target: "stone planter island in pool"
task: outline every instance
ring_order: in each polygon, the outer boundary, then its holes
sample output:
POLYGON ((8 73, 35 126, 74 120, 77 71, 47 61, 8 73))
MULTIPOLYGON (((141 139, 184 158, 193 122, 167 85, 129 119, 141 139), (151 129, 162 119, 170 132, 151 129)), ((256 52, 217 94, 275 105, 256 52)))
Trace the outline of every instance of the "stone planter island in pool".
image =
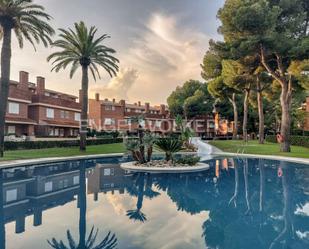
POLYGON ((119 166, 123 169, 132 172, 154 173, 184 173, 197 172, 204 171, 209 169, 209 165, 205 163, 200 162, 194 165, 176 164, 172 164, 168 162, 161 160, 154 160, 144 164, 140 164, 134 161, 130 162, 123 163, 119 166))

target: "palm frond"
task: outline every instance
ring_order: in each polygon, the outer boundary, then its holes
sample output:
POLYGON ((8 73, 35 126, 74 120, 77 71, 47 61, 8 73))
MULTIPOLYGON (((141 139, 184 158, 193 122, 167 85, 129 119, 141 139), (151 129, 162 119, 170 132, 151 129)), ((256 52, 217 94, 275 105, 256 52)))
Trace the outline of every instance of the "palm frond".
POLYGON ((74 29, 60 29, 59 39, 53 42, 52 46, 59 49, 57 52, 55 52, 48 56, 47 60, 52 62, 52 70, 58 71, 66 68, 69 64, 73 64, 70 70, 70 78, 74 75, 79 66, 85 65, 89 70, 95 82, 97 78, 101 78, 99 67, 104 68, 107 73, 112 77, 116 75, 119 69, 119 60, 111 54, 117 53, 114 49, 108 47, 102 44, 104 40, 111 37, 106 34, 102 35, 96 38, 96 35, 98 31, 96 27, 92 26, 89 29, 84 22, 74 23, 74 29))
POLYGON ((46 13, 44 7, 37 4, 33 4, 33 0, 7 0, 3 1, 0 1, 0 22, 0 26, 5 27, 4 22, 9 22, 15 34, 19 45, 22 49, 25 40, 31 43, 35 50, 37 44, 41 42, 45 46, 50 45, 51 41, 51 36, 55 33, 53 29, 48 22, 53 18, 50 15, 46 13), (1 18, 3 16, 7 18, 1 18))

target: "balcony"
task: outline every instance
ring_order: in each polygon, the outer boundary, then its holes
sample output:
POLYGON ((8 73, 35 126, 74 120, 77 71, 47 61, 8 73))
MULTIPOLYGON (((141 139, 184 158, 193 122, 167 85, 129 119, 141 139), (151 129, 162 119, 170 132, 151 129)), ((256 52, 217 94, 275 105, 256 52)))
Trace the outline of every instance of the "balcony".
POLYGON ((56 106, 81 110, 81 104, 77 102, 68 100, 66 99, 57 98, 49 96, 41 95, 33 95, 32 98, 32 102, 33 104, 37 103, 48 104, 46 105, 56 106))

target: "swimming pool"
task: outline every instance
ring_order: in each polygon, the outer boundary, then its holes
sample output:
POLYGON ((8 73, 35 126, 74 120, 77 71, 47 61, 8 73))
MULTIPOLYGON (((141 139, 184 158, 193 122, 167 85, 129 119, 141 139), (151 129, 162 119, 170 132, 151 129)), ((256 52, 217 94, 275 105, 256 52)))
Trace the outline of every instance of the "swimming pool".
POLYGON ((62 243, 68 248, 76 248, 80 245, 86 245, 79 248, 162 249, 241 248, 259 249, 268 248, 309 248, 309 167, 305 165, 260 159, 236 158, 220 158, 207 161, 210 165, 210 169, 204 172, 185 174, 132 174, 121 169, 118 164, 127 160, 120 157, 62 162, 1 170, 0 190, 0 248, 13 249, 35 249, 62 248, 62 243))

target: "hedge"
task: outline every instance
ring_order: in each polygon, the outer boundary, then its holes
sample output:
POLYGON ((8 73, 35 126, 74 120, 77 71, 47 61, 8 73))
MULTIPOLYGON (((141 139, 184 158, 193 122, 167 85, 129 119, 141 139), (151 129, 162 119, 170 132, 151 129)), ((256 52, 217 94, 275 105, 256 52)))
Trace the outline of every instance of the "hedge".
MULTIPOLYGON (((4 145, 6 151, 7 150, 11 150, 28 149, 40 149, 47 148, 66 147, 70 147, 79 146, 79 140, 55 140, 53 141, 34 141, 14 142, 6 141, 4 145)), ((87 140, 87 145, 96 145, 105 144, 120 143, 124 142, 122 138, 105 138, 103 139, 99 139, 87 140)))
MULTIPOLYGON (((291 136, 291 145, 301 146, 309 148, 309 136, 291 136)), ((266 141, 269 142, 273 143, 277 143, 277 139, 275 135, 270 135, 266 136, 266 141)))

